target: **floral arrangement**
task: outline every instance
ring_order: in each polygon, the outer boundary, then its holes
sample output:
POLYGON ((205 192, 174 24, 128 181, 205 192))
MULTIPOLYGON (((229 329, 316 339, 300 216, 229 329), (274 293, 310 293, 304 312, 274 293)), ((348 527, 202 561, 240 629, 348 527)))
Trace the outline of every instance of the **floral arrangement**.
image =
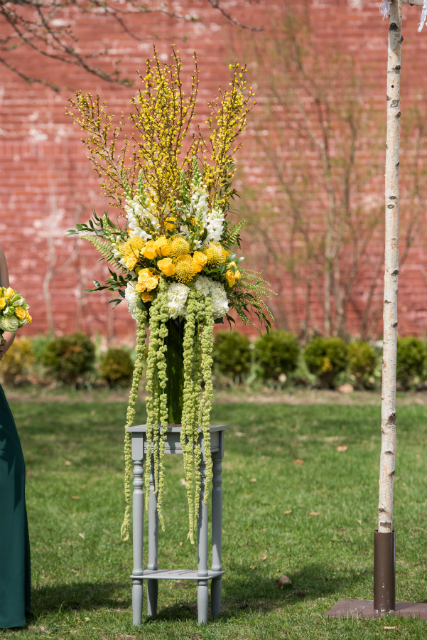
POLYGON ((32 322, 32 318, 28 312, 29 306, 21 295, 15 291, 11 287, 5 288, 0 286, 0 338, 2 338, 4 332, 16 333, 17 330, 27 324, 32 322))
MULTIPOLYGON (((269 327, 271 315, 263 300, 271 291, 259 274, 242 268, 243 257, 237 257, 233 247, 240 247, 240 232, 245 222, 234 224, 227 217, 236 192, 232 187, 236 139, 246 126, 246 117, 252 107, 252 90, 246 88, 245 69, 236 64, 230 66, 232 73, 229 89, 210 105, 211 114, 207 121, 208 141, 195 124, 198 81, 197 57, 189 94, 183 92, 181 76, 182 63, 177 52, 172 48, 173 64, 160 64, 155 48, 153 61, 147 60, 146 76, 141 77, 142 87, 131 101, 134 110, 129 117, 134 129, 134 135, 123 134, 124 117, 113 127, 113 117, 97 97, 79 92, 69 101, 79 115, 66 111, 88 136, 83 140, 94 168, 102 180, 102 187, 111 204, 124 211, 114 223, 107 212, 101 217, 94 214, 88 224, 78 225, 70 234, 79 234, 93 244, 110 266, 110 276, 103 285, 94 279, 95 291, 109 290, 118 295, 111 300, 116 306, 125 298, 130 313, 137 323, 137 355, 127 414, 126 429, 133 424, 138 385, 142 373, 147 326, 149 330, 147 365, 147 442, 153 451, 158 512, 163 527, 162 500, 164 488, 163 459, 168 423, 182 423, 181 438, 189 505, 189 537, 192 543, 198 512, 201 483, 199 470, 202 453, 200 432, 209 451, 212 386, 212 340, 214 324, 224 320, 235 322, 229 312, 234 309, 246 325, 252 311, 262 325, 269 327), (121 134, 124 140, 119 153, 117 147, 121 134)), ((128 539, 131 465, 131 438, 125 431, 125 490, 127 505, 121 536, 128 539)), ((206 456, 206 500, 212 476, 210 456, 206 456)), ((147 487, 151 464, 145 463, 145 481, 147 487)))

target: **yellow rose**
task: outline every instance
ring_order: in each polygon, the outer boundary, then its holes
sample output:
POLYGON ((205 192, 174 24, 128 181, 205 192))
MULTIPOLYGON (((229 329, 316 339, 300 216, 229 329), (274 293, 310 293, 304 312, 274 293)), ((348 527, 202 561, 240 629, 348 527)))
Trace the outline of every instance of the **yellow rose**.
POLYGON ((202 269, 206 264, 207 262, 207 256, 203 253, 199 251, 196 251, 193 256, 193 260, 199 265, 200 265, 202 269))
POLYGON ((123 260, 128 270, 133 270, 137 263, 138 259, 138 258, 132 255, 131 255, 123 258, 123 260))
POLYGON ((141 252, 143 256, 149 260, 153 260, 156 256, 156 249, 155 244, 153 240, 149 240, 141 252))
POLYGON ((28 311, 26 311, 26 318, 28 323, 32 323, 32 318, 30 314, 29 315, 28 311))
POLYGON ((196 273, 198 273, 202 270, 202 266, 193 260, 193 262, 194 268, 196 273))
POLYGON ((4 298, 0 298, 0 310, 4 309, 5 305, 6 307, 6 302, 4 298))
POLYGON ((146 283, 146 287, 147 291, 149 291, 153 290, 157 287, 158 283, 158 278, 157 276, 153 276, 153 277, 147 279, 146 283))
POLYGON ((147 292, 143 292, 141 295, 141 298, 144 303, 146 303, 153 300, 153 296, 147 292))
POLYGON ((230 287, 233 287, 235 283, 235 275, 232 270, 228 270, 225 275, 225 276, 230 287))
POLYGON ((165 257, 169 255, 171 251, 170 243, 169 242, 165 236, 160 236, 154 243, 154 247, 156 248, 157 254, 160 258, 161 256, 165 257))
POLYGON ((22 320, 26 318, 26 310, 19 306, 15 308, 15 313, 19 320, 22 320))
POLYGON ((161 270, 164 275, 168 276, 172 276, 174 275, 176 270, 175 266, 170 258, 164 258, 157 263, 158 268, 161 270))
POLYGON ((6 289, 4 294, 4 298, 6 298, 6 299, 13 296, 15 292, 14 291, 11 287, 10 287, 6 289))

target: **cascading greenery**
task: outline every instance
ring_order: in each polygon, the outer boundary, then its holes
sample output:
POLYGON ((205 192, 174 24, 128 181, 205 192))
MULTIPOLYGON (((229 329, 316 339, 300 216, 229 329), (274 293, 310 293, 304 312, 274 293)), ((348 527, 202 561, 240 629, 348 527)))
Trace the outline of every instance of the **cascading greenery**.
POLYGON ((212 340, 214 324, 235 320, 228 312, 233 309, 244 324, 252 321, 247 316, 253 313, 261 326, 269 327, 272 316, 264 301, 273 292, 257 272, 241 269, 242 257, 237 257, 234 247, 240 248, 240 234, 245 221, 234 223, 226 219, 236 192, 232 185, 235 169, 234 156, 239 146, 235 141, 246 126, 246 118, 252 107, 252 89, 246 87, 246 69, 237 63, 229 66, 232 72, 229 88, 210 104, 211 113, 207 120, 208 140, 204 139, 198 126, 194 127, 199 82, 196 56, 189 92, 185 93, 181 76, 182 62, 172 47, 172 63, 162 65, 155 50, 140 88, 131 102, 134 111, 129 116, 135 133, 130 137, 125 135, 120 151, 117 146, 125 119, 113 127, 113 117, 99 98, 79 91, 70 102, 80 115, 67 112, 88 136, 83 140, 94 168, 102 179, 102 188, 111 205, 125 209, 115 223, 106 212, 101 218, 95 213, 87 224, 80 224, 68 234, 80 234, 96 248, 109 266, 110 276, 102 286, 96 279, 94 291, 108 290, 117 296, 111 301, 116 306, 125 297, 131 315, 137 323, 137 353, 125 427, 125 486, 126 508, 122 531, 123 539, 129 538, 131 463, 131 439, 127 429, 133 425, 138 388, 144 365, 145 342, 149 328, 149 342, 146 366, 147 449, 150 453, 145 462, 145 483, 148 488, 152 460, 159 518, 163 528, 164 456, 169 424, 181 424, 181 439, 189 507, 189 539, 193 542, 200 501, 202 456, 206 468, 205 501, 212 483, 212 462, 210 454, 210 416, 212 395, 212 340))

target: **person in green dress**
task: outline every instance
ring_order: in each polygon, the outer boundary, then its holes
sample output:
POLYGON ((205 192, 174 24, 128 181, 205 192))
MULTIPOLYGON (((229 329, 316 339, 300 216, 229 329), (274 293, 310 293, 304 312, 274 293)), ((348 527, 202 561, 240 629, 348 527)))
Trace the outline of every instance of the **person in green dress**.
MULTIPOLYGON (((26 615, 31 615, 30 590, 30 550, 25 499, 25 465, 20 441, 14 420, 3 390, 0 384, 0 629, 20 627, 26 626, 26 615)), ((0 286, 9 287, 9 279, 6 258, 0 246, 0 286)), ((0 362, 14 340, 15 334, 4 333, 0 343, 0 362)))

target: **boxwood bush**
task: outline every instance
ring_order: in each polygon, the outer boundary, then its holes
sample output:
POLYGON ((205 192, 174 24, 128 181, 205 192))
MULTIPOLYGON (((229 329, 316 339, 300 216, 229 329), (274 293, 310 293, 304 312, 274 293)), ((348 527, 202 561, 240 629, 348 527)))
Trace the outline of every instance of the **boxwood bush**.
POLYGON ((424 363, 426 354, 425 345, 421 339, 414 337, 403 337, 397 339, 397 364, 396 377, 403 389, 407 390, 416 377, 421 377, 423 373, 424 363))
POLYGON ((92 369, 95 358, 95 347, 92 341, 86 334, 80 333, 73 333, 75 334, 65 335, 51 340, 44 349, 42 357, 42 364, 47 368, 48 372, 60 381, 67 384, 75 384, 78 380, 92 369))
POLYGON ((268 333, 264 334, 255 341, 254 356, 256 362, 260 368, 261 377, 265 380, 277 381, 280 375, 292 373, 296 368, 300 351, 300 347, 296 335, 282 330, 273 330, 268 333))
POLYGON ((360 341, 352 341, 348 346, 348 370, 356 379, 358 387, 363 387, 366 379, 374 373, 376 362, 376 354, 374 348, 366 342, 360 341))
POLYGON ((328 388, 333 388, 333 383, 336 376, 347 368, 348 347, 344 341, 337 337, 333 337, 327 338, 319 336, 311 340, 305 349, 304 356, 309 371, 317 376, 323 387, 328 388))
POLYGON ((0 363, 0 370, 3 381, 7 384, 16 384, 20 383, 28 372, 35 359, 31 340, 26 337, 21 337, 15 339, 0 363))
POLYGON ((213 360, 215 368, 222 374, 232 379, 237 382, 241 382, 249 373, 251 366, 251 355, 250 342, 248 338, 236 330, 226 332, 218 332, 215 336, 213 350, 213 360))
POLYGON ((124 349, 118 348, 110 348, 103 356, 101 360, 100 371, 101 378, 111 387, 116 386, 128 386, 131 380, 134 366, 131 358, 129 352, 124 349))

